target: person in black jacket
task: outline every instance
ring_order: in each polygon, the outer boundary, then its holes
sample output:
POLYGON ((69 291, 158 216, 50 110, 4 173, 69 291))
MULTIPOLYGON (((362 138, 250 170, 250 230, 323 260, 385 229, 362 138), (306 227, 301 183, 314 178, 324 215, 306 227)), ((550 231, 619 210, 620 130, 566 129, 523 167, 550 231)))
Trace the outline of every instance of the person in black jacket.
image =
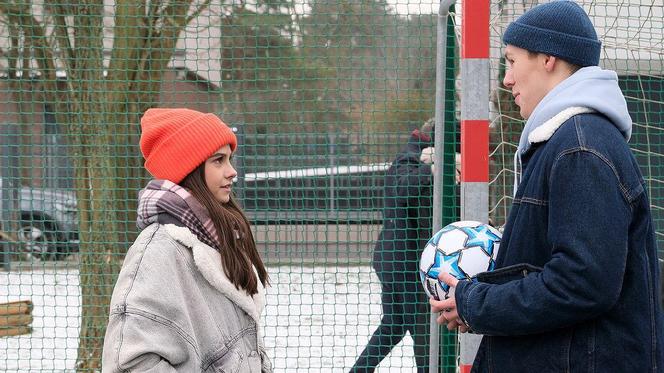
POLYGON ((373 258, 373 266, 381 283, 382 293, 381 299, 383 315, 380 324, 374 332, 367 345, 349 372, 373 372, 375 368, 405 336, 408 331, 414 341, 414 351, 419 373, 427 371, 429 356, 429 320, 430 310, 426 295, 421 287, 418 271, 420 253, 431 235, 432 216, 433 158, 433 134, 434 122, 431 118, 421 128, 412 132, 406 145, 397 155, 387 172, 384 183, 383 227, 374 249, 373 258))

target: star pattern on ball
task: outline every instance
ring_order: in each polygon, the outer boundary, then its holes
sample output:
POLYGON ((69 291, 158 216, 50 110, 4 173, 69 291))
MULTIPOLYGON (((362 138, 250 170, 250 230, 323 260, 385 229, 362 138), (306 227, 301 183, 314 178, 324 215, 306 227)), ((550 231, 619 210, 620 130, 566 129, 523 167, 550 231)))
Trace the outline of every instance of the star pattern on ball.
POLYGON ((435 254, 433 263, 431 267, 427 272, 430 277, 435 277, 436 279, 441 272, 442 266, 441 256, 440 255, 436 255, 435 254))
POLYGON ((437 277, 442 273, 448 273, 458 279, 474 281, 477 274, 483 271, 492 270, 495 266, 494 258, 500 247, 501 234, 490 226, 474 221, 462 221, 448 225, 435 233, 427 243, 421 255, 419 269, 420 279, 427 295, 435 299, 445 299, 449 296, 450 286, 440 281, 437 277))
POLYGON ((446 231, 444 230, 445 229, 441 230, 437 233, 430 239, 430 243, 434 245, 435 246, 437 246, 441 237, 446 231))
POLYGON ((482 226, 475 229, 461 228, 469 237, 465 247, 480 246, 489 256, 493 255, 495 241, 500 241, 500 237, 491 231, 486 226, 482 226))
MULTIPOLYGON (((428 272, 429 276, 433 277, 438 278, 440 273, 449 273, 455 277, 460 280, 468 278, 458 265, 459 252, 449 255, 436 255, 432 266, 428 272)), ((440 286, 447 292, 450 286, 443 282, 439 281, 440 286)))

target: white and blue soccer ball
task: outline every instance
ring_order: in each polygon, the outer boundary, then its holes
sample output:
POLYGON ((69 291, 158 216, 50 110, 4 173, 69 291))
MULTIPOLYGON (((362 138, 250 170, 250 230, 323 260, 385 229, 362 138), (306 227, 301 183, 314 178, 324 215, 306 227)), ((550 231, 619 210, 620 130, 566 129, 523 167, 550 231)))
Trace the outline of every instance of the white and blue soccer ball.
POLYGON ((429 297, 439 300, 446 299, 451 296, 449 286, 438 280, 438 275, 443 272, 448 272, 460 280, 473 280, 478 273, 489 271, 495 269, 495 261, 500 244, 501 234, 498 230, 486 224, 474 221, 459 221, 448 225, 433 235, 424 248, 420 260, 419 272, 424 289, 429 297))

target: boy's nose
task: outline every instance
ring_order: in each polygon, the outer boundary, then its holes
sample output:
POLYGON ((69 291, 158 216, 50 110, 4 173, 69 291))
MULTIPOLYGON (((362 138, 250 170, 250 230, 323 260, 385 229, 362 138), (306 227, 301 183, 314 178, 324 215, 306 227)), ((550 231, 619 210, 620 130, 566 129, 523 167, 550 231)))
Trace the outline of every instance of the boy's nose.
POLYGON ((504 77, 503 81, 503 85, 508 88, 511 88, 514 84, 514 83, 511 71, 509 70, 507 70, 504 77))

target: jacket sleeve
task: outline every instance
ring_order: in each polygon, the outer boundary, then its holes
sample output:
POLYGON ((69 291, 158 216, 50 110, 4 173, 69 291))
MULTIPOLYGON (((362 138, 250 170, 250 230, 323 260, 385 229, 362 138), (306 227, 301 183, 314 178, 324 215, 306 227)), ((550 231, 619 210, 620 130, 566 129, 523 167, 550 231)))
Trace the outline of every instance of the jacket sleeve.
POLYGON ((104 344, 102 367, 102 372, 122 372, 129 371, 152 372, 176 372, 175 366, 184 362, 187 358, 186 351, 190 350, 186 344, 186 340, 181 332, 169 321, 144 312, 139 309, 124 308, 112 310, 107 329, 104 344))
POLYGON ((401 198, 418 198, 421 194, 422 188, 427 187, 433 183, 433 176, 431 170, 431 165, 425 164, 413 159, 408 159, 397 167, 397 186, 396 188, 397 196, 401 198))
MULTIPOLYGON (((475 332, 488 335, 517 335, 547 332, 559 328, 568 327, 606 312, 617 302, 623 281, 628 245, 628 231, 631 218, 629 195, 634 196, 643 191, 642 186, 632 186, 631 194, 626 186, 621 185, 612 166, 604 159, 590 152, 583 151, 564 155, 553 164, 549 180, 548 219, 546 233, 547 247, 517 248, 521 251, 538 250, 551 250, 551 257, 541 270, 527 273, 499 283, 462 282, 457 286, 455 297, 460 315, 475 332)), ((525 231, 529 227, 518 227, 512 232, 525 231)))

